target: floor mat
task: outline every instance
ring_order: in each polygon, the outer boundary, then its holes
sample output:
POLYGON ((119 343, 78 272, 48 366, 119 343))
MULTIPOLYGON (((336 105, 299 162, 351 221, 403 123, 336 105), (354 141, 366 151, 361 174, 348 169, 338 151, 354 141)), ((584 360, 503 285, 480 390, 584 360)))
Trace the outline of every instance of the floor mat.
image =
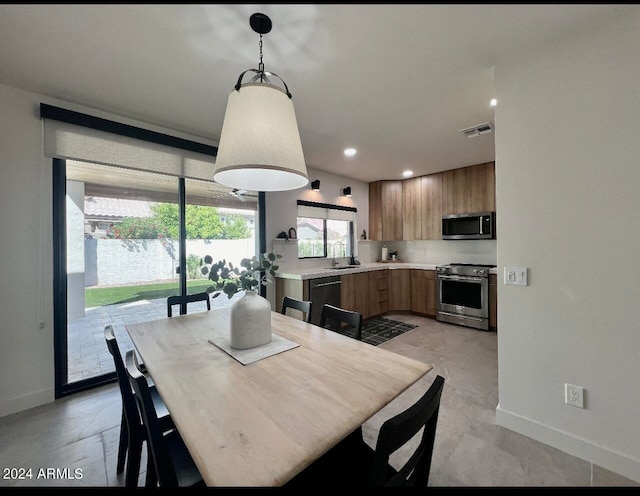
MULTIPOLYGON (((362 337, 362 341, 376 346, 386 341, 402 334, 419 326, 410 324, 381 317, 374 317, 363 321, 362 337)), ((352 328, 345 328, 340 331, 344 335, 355 338, 355 330, 352 328)))

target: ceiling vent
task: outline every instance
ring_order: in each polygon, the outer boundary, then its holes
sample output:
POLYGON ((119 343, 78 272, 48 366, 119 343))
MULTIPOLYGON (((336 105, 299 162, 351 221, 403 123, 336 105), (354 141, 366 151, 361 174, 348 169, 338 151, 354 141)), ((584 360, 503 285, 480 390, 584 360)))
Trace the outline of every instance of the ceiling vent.
POLYGON ((489 134, 493 132, 493 125, 491 122, 487 122, 472 127, 460 130, 459 132, 465 135, 470 138, 482 135, 489 134))

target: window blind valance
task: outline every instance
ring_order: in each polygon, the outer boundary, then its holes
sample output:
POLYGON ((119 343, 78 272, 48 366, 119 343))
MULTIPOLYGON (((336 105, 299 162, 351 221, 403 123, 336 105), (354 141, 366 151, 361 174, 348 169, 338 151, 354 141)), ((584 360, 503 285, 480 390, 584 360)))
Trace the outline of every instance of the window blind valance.
MULTIPOLYGON (((214 159, 213 155, 132 137, 46 117, 47 112, 43 112, 44 130, 44 154, 48 157, 75 160, 116 166, 164 174, 173 176, 212 181, 214 159)), ((215 147, 193 142, 193 149, 211 150, 215 151, 215 147)), ((158 133, 120 124, 120 127, 124 127, 161 137, 165 136, 158 133)), ((177 142, 191 143, 189 141, 166 136, 168 143, 177 142)), ((100 121, 109 123, 110 121, 94 118, 100 121)), ((115 129, 120 123, 113 122, 115 129)))
POLYGON ((356 222, 356 209, 352 207, 346 207, 339 205, 334 205, 309 202, 298 200, 298 217, 338 220, 356 222))

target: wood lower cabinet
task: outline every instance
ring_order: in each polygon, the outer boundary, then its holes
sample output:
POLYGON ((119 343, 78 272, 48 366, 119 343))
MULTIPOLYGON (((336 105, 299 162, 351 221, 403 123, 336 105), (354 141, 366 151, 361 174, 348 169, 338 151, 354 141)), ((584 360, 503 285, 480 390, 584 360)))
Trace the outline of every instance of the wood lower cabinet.
POLYGON ((489 274, 489 326, 490 330, 497 331, 497 275, 493 274, 489 274))
POLYGON ((423 270, 411 269, 411 279, 410 292, 411 311, 428 316, 435 317, 436 311, 436 277, 435 270, 423 270))
POLYGON ((394 269, 389 271, 389 310, 400 311, 406 311, 411 310, 411 269, 394 269))
POLYGON ((363 314, 363 318, 367 318, 379 315, 388 311, 389 309, 389 279, 388 275, 389 271, 385 269, 368 272, 368 290, 369 304, 366 313, 363 314))
MULTIPOLYGON (((283 298, 286 296, 297 299, 306 301, 310 301, 309 290, 309 280, 288 279, 282 278, 275 278, 276 293, 275 312, 281 312, 283 298)), ((289 309, 286 315, 296 318, 300 320, 304 320, 304 314, 297 310, 289 309)))
MULTIPOLYGON (((365 319, 394 311, 408 311, 434 318, 436 314, 436 296, 437 278, 435 270, 413 269, 382 269, 371 271, 341 275, 341 307, 348 310, 360 312, 365 319)), ((309 280, 301 280, 276 278, 276 311, 280 311, 283 296, 288 296, 309 301, 309 280)), ((497 331, 497 275, 489 274, 489 324, 491 330, 497 331)), ((290 315, 303 320, 302 313, 297 312, 290 315)))
POLYGON ((345 274, 341 276, 341 307, 348 310, 360 312, 364 319, 387 312, 389 308, 389 287, 388 270, 375 270, 377 271, 364 272, 352 274, 345 274))

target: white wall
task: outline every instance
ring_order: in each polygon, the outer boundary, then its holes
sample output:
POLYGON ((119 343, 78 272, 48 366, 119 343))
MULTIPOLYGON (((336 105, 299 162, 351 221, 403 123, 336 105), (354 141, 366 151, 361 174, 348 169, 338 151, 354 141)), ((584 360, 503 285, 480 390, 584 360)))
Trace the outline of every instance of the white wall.
POLYGON ((0 277, 0 314, 2 321, 0 328, 0 362, 2 372, 0 376, 0 416, 53 400, 54 392, 52 301, 52 230, 51 226, 52 178, 50 161, 45 162, 42 150, 42 124, 37 115, 38 96, 0 85, 0 106, 2 117, 0 121, 0 237, 0 253, 2 257, 2 269, 0 277), (42 321, 45 328, 39 329, 42 321))
MULTIPOLYGON (((285 258, 280 263, 281 267, 299 268, 323 266, 327 264, 327 259, 320 259, 298 260, 295 243, 284 244, 278 241, 274 245, 273 241, 282 230, 288 233, 290 227, 297 227, 297 200, 304 200, 314 202, 355 207, 357 211, 356 216, 357 230, 354 237, 359 240, 363 229, 369 233, 368 222, 369 187, 367 183, 308 167, 309 182, 320 179, 320 191, 311 190, 310 185, 294 190, 278 192, 267 192, 265 196, 266 210, 266 228, 267 250, 276 253, 285 253, 285 258), (342 195, 342 191, 347 185, 351 187, 353 197, 349 198, 342 195)), ((267 289, 267 296, 274 306, 275 287, 270 285, 267 289)))
POLYGON ((43 156, 43 138, 42 121, 39 116, 40 102, 63 107, 209 144, 214 144, 205 140, 133 120, 124 118, 7 86, 0 85, 0 215, 0 254, 2 258, 2 270, 0 274, 0 377, 0 417, 54 400, 54 376, 52 274, 53 255, 52 244, 52 160, 43 156))
POLYGON ((529 266, 529 287, 499 285, 499 406, 496 418, 501 424, 634 479, 640 481, 640 283, 636 273, 640 262, 640 17, 637 13, 626 20, 540 53, 496 68, 496 168, 499 233, 497 252, 499 269, 506 265, 529 266), (564 382, 586 388, 586 408, 582 410, 564 404, 564 382))

